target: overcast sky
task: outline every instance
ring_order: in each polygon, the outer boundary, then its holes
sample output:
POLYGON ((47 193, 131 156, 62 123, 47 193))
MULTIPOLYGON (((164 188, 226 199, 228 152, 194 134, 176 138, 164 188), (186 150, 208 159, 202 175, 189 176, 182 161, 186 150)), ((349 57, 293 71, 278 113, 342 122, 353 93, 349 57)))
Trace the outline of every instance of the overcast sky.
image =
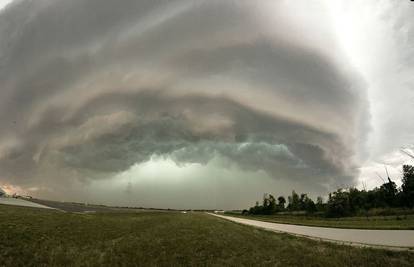
POLYGON ((385 177, 384 165, 388 166, 392 178, 400 185, 400 165, 413 162, 399 150, 414 143, 414 4, 409 1, 244 1, 202 0, 182 1, 26 0, 0 1, 0 186, 9 191, 44 198, 121 205, 173 208, 246 208, 265 193, 286 196, 292 190, 323 196, 339 187, 374 187, 382 183, 376 172, 385 177))

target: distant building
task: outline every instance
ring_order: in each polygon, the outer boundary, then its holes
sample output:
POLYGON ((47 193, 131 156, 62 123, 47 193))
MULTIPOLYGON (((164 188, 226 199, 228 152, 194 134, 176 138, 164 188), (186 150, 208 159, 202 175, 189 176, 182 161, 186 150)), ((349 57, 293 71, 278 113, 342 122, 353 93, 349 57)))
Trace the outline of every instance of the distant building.
POLYGON ((0 188, 0 197, 2 197, 6 196, 6 192, 0 188))

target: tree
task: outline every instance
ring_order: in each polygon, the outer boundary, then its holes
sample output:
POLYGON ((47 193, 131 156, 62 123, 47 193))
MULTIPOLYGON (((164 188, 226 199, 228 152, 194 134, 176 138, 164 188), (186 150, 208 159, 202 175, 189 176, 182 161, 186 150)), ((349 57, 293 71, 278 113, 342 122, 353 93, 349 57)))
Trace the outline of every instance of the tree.
POLYGON ((299 201, 299 210, 306 210, 306 203, 308 196, 307 198, 307 194, 302 193, 300 196, 299 201))
POLYGON ((250 208, 249 210, 249 214, 262 214, 263 212, 263 206, 260 206, 258 201, 257 200, 255 206, 250 208))
POLYGON ((304 208, 307 213, 313 213, 317 211, 316 206, 312 199, 308 197, 306 197, 304 202, 305 204, 304 208))
POLYGON ((312 213, 316 211, 316 206, 312 199, 311 199, 307 196, 308 195, 303 193, 300 195, 299 202, 299 210, 301 210, 305 211, 309 213, 312 213))
POLYGON ((264 207, 265 214, 271 214, 275 213, 276 209, 276 199, 272 196, 274 195, 269 194, 267 200, 267 204, 268 202, 267 206, 264 207))
MULTIPOLYGON (((388 181, 386 181, 379 187, 369 190, 364 189, 360 191, 356 188, 351 188, 348 190, 339 189, 333 193, 329 193, 329 197, 327 203, 323 203, 322 197, 317 198, 316 204, 305 194, 300 194, 300 197, 293 189, 292 193, 288 198, 288 204, 287 209, 290 211, 296 211, 303 210, 309 213, 317 211, 321 212, 325 212, 326 216, 331 217, 341 217, 356 214, 375 208, 402 207, 407 207, 414 208, 414 166, 410 165, 403 165, 403 172, 402 185, 399 189, 388 175, 387 170, 388 181)), ((271 194, 265 194, 263 198, 263 205, 259 205, 258 201, 256 205, 249 210, 249 214, 272 214, 285 208, 286 199, 282 196, 278 197, 278 205, 275 199, 271 194)))
POLYGON ((266 192, 263 196, 263 203, 262 205, 265 209, 269 204, 268 194, 266 194, 266 192))
POLYGON ((317 197, 316 206, 315 204, 317 211, 321 212, 324 211, 325 207, 324 203, 323 202, 323 198, 320 196, 317 197))
POLYGON ((350 215, 350 213, 349 192, 343 191, 342 189, 338 189, 337 191, 329 195, 329 199, 327 205, 327 216, 330 217, 341 217, 350 215))
POLYGON ((300 202, 298 194, 293 190, 292 193, 292 195, 288 197, 289 204, 288 207, 289 210, 295 211, 299 210, 300 206, 300 202))
POLYGON ((350 212, 353 213, 360 211, 358 210, 362 210, 366 209, 367 206, 364 204, 368 203, 366 201, 365 191, 360 191, 356 188, 353 188, 353 187, 349 189, 349 198, 350 212))
POLYGON ((403 169, 402 188, 402 192, 404 201, 404 205, 410 207, 414 207, 414 166, 408 165, 403 165, 403 169))
POLYGON ((393 206, 396 204, 397 188, 396 184, 389 179, 389 181, 388 183, 384 183, 379 189, 380 196, 382 201, 384 202, 385 206, 393 206))
POLYGON ((285 197, 281 196, 279 196, 278 199, 278 207, 280 210, 284 210, 285 209, 285 205, 286 201, 285 197))

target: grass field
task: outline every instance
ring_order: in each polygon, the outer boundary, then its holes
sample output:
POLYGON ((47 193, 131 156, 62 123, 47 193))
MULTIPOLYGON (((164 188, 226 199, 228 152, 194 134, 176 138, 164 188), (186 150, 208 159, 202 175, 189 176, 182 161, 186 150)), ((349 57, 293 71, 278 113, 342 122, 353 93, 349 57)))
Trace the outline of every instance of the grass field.
POLYGON ((201 213, 189 213, 185 214, 169 212, 113 213, 79 214, 29 208, 0 205, 0 266, 135 266, 311 266, 411 266, 414 261, 414 252, 400 252, 344 246, 269 232, 234 223, 201 213))
POLYGON ((397 230, 414 230, 414 215, 390 216, 381 216, 359 217, 328 218, 315 217, 309 216, 281 215, 242 215, 234 213, 226 213, 225 215, 262 221, 280 223, 301 225, 326 227, 341 228, 364 229, 374 229, 397 230))

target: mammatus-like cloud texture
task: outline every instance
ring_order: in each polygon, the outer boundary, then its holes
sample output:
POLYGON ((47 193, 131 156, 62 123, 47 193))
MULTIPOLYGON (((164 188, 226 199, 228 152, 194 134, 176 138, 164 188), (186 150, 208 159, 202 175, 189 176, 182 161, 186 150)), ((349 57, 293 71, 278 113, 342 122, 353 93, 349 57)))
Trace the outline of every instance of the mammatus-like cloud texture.
POLYGON ((287 1, 167 1, 37 0, 33 1, 16 1, 0 12, 0 178, 16 185, 31 185, 32 179, 65 183, 72 179, 101 179, 124 171, 155 156, 172 159, 179 167, 188 163, 206 164, 214 158, 220 157, 233 167, 243 170, 265 172, 275 179, 295 181, 308 184, 316 190, 339 184, 351 184, 355 176, 358 157, 367 127, 367 108, 364 83, 350 68, 328 27, 313 27, 312 21, 327 19, 322 12, 301 21, 285 16, 290 12, 300 12, 302 7, 287 1))

